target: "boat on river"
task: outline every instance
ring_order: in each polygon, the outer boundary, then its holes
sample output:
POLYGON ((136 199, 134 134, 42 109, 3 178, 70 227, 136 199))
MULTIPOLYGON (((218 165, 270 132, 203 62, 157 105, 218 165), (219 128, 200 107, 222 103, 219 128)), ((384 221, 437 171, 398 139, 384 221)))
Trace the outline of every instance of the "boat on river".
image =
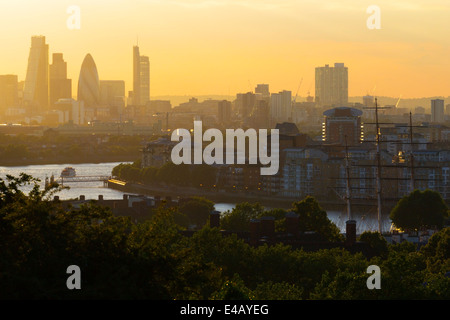
POLYGON ((63 169, 60 175, 61 178, 71 178, 76 176, 76 170, 72 167, 67 167, 63 169))

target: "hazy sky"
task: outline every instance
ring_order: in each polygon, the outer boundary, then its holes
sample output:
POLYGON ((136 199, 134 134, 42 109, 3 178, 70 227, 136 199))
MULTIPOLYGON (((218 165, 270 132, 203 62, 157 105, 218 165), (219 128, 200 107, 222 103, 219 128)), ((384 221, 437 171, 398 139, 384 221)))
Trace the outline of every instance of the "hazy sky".
POLYGON ((75 94, 82 60, 87 53, 92 53, 102 80, 126 80, 127 91, 132 89, 132 48, 138 38, 141 54, 150 56, 151 68, 151 96, 178 95, 233 94, 253 90, 257 83, 269 83, 271 91, 291 90, 295 96, 301 78, 304 78, 298 96, 305 96, 309 90, 314 94, 314 67, 343 62, 349 67, 349 96, 371 93, 399 97, 450 96, 450 0, 444 0, 261 0, 24 0, 4 1, 0 3, 0 74, 17 74, 22 81, 25 77, 31 35, 45 35, 50 46, 50 63, 52 53, 62 52, 68 64, 68 76, 73 79, 75 94), (371 14, 365 11, 371 5, 377 5, 381 10, 381 30, 368 30, 366 23, 371 14), (66 23, 70 15, 66 9, 73 4, 80 8, 81 26, 80 30, 70 30, 66 23))

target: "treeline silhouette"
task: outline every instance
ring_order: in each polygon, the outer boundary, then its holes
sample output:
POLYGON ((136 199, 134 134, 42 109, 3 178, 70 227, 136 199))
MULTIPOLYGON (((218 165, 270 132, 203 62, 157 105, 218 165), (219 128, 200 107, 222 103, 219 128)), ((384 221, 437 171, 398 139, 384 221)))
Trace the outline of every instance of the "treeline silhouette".
MULTIPOLYGON (((418 249, 414 243, 405 242, 391 246, 377 232, 363 233, 360 239, 369 242, 377 254, 370 259, 360 254, 352 254, 345 249, 337 248, 308 252, 282 244, 251 246, 235 235, 223 236, 217 228, 210 228, 207 222, 189 238, 179 232, 184 228, 176 222, 179 208, 161 205, 149 220, 135 224, 127 217, 114 216, 109 209, 96 205, 94 201, 79 208, 72 207, 64 209, 52 196, 61 188, 55 184, 41 191, 35 179, 25 174, 16 177, 8 176, 0 185, 0 299, 156 299, 160 300, 187 299, 259 299, 263 300, 332 299, 450 299, 450 253, 449 248, 450 228, 445 228, 432 236, 427 245, 418 249), (65 271, 72 264, 81 268, 81 289, 69 290, 65 284, 69 275, 65 271), (368 290, 366 281, 369 276, 366 272, 369 265, 378 265, 381 270, 381 289, 368 290), (27 195, 20 189, 30 183, 33 188, 27 195)), ((297 208, 306 221, 314 221, 314 214, 305 212, 317 208, 312 198, 300 201, 297 208)), ((242 216, 252 210, 257 215, 259 207, 243 205, 232 214, 242 216)))

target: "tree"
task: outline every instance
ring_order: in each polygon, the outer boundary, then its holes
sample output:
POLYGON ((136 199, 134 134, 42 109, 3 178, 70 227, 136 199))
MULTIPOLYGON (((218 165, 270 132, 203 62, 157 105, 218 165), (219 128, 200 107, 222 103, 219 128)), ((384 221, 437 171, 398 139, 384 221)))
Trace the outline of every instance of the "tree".
POLYGON ((386 257, 388 253, 388 244, 385 238, 378 232, 365 231, 359 236, 358 241, 364 242, 368 244, 374 252, 375 255, 383 257, 386 257))
POLYGON ((238 204, 233 208, 231 212, 226 212, 221 220, 221 227, 226 230, 235 231, 249 231, 249 224, 252 219, 256 219, 262 216, 264 208, 261 204, 257 203, 252 204, 247 202, 243 202, 238 204))
POLYGON ((331 241, 342 241, 343 237, 340 233, 339 229, 328 217, 326 211, 322 209, 316 199, 308 195, 306 198, 301 201, 293 203, 292 211, 299 215, 299 230, 304 232, 305 231, 314 231, 318 233, 323 236, 326 240, 331 241))
POLYGON ((208 220, 210 214, 214 209, 214 203, 206 198, 198 197, 192 197, 192 198, 182 203, 179 207, 181 213, 186 216, 188 224, 193 224, 200 228, 204 226, 208 220))
POLYGON ((416 190, 408 195, 403 197, 392 210, 390 214, 390 218, 396 227, 407 230, 412 230, 416 231, 424 227, 437 227, 438 229, 442 228, 445 219, 448 215, 448 208, 441 196, 438 192, 430 190, 420 191, 421 190, 416 190))

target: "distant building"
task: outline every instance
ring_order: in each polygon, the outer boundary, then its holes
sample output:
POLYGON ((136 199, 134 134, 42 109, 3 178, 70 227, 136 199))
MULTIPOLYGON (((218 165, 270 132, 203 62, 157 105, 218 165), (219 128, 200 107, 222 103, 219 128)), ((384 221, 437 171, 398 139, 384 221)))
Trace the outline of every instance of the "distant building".
POLYGON ((437 123, 446 121, 445 120, 444 115, 444 100, 440 99, 435 99, 431 100, 431 122, 437 123))
POLYGON ((133 99, 132 104, 138 106, 145 105, 150 99, 150 66, 149 57, 140 55, 139 47, 134 45, 133 50, 133 99))
POLYGON ((278 93, 272 93, 270 103, 270 114, 272 121, 277 122, 286 122, 291 121, 292 113, 292 95, 291 91, 284 90, 278 93))
POLYGON ((78 84, 78 88, 77 101, 83 101, 86 108, 94 108, 100 105, 100 86, 99 77, 96 65, 91 55, 87 54, 84 59, 81 67, 78 84))
POLYGON ((425 114, 425 108, 420 106, 416 106, 418 107, 415 107, 414 112, 416 114, 421 114, 421 115, 425 114))
POLYGON ((224 100, 223 100, 218 103, 218 122, 220 125, 224 125, 230 122, 231 118, 232 109, 232 105, 230 101, 224 100))
POLYGON ((24 88, 23 99, 24 103, 32 113, 41 113, 47 110, 49 103, 49 46, 46 44, 44 36, 33 36, 31 39, 31 46, 29 54, 27 70, 24 88))
POLYGON ((49 102, 51 109, 59 99, 68 99, 72 98, 72 80, 67 78, 67 63, 64 61, 62 53, 54 53, 52 63, 49 67, 49 102))
POLYGON ((19 97, 18 96, 18 75, 0 75, 0 111, 2 116, 8 108, 18 106, 19 97))
POLYGON ((250 127, 257 129, 266 129, 270 128, 270 119, 269 102, 265 99, 263 100, 257 100, 253 109, 249 123, 248 123, 250 127))
POLYGON ((348 68, 342 63, 335 63, 334 67, 329 67, 328 64, 323 67, 317 67, 315 70, 315 101, 321 106, 346 106, 348 103, 348 68))
POLYGON ((58 111, 58 124, 62 124, 70 122, 77 125, 81 125, 85 124, 85 114, 84 105, 83 101, 77 101, 71 98, 69 99, 59 99, 55 104, 55 111, 58 111))
POLYGON ((361 120, 362 111, 354 108, 344 107, 340 107, 328 110, 323 113, 324 117, 323 130, 323 141, 330 143, 338 143, 345 145, 346 140, 348 145, 356 145, 363 140, 363 130, 361 120))
POLYGON ((100 88, 99 86, 100 94, 100 104, 104 106, 108 106, 110 110, 111 115, 117 117, 122 114, 125 107, 125 81, 121 80, 100 80, 100 88))
POLYGON ((255 94, 257 94, 261 95, 261 98, 266 98, 270 97, 269 85, 267 84, 258 84, 256 88, 255 89, 255 94))
POLYGON ((177 144, 177 142, 172 142, 169 137, 165 136, 153 141, 149 142, 142 150, 142 156, 141 167, 156 167, 158 168, 171 161, 171 153, 173 146, 177 144))
POLYGON ((244 119, 244 121, 250 116, 253 109, 255 105, 256 100, 256 96, 255 94, 251 92, 246 92, 248 93, 238 93, 236 96, 235 105, 235 109, 240 116, 243 121, 244 119))
POLYGON ((171 100, 152 100, 148 102, 147 101, 146 107, 147 105, 148 112, 152 114, 157 113, 164 113, 171 112, 172 110, 172 105, 170 101, 171 100))

